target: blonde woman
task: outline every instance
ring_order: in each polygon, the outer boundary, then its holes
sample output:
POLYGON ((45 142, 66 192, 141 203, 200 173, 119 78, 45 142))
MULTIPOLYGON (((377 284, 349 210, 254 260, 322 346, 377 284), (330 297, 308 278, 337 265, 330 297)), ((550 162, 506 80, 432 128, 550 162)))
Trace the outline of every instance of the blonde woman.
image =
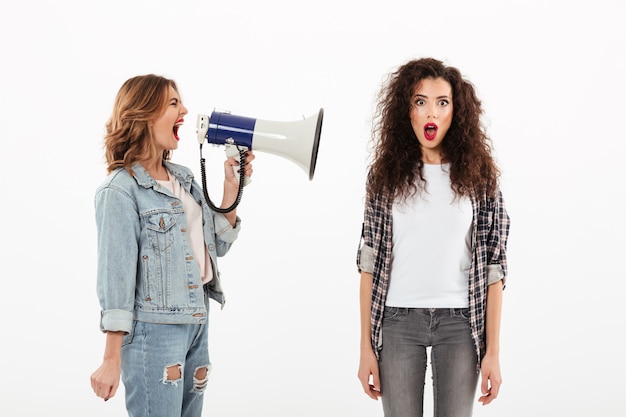
MULTIPOLYGON (((100 329, 107 335, 102 365, 91 376, 91 385, 96 395, 106 401, 115 395, 121 378, 125 387, 128 416, 201 417, 204 393, 210 370, 208 343, 208 315, 210 297, 223 304, 223 294, 220 286, 217 258, 226 254, 240 232, 240 220, 234 210, 224 214, 213 212, 204 201, 202 190, 188 168, 169 161, 180 140, 178 133, 187 112, 174 81, 151 74, 130 78, 121 87, 116 97, 112 114, 107 123, 104 144, 109 175, 95 193, 95 205, 98 236, 98 258, 97 291, 101 307, 100 329)), ((230 207, 237 197, 238 181, 231 167, 240 162, 232 158, 224 162, 224 187, 222 207, 230 207)), ((253 153, 248 151, 245 162, 245 175, 252 175, 253 153)))

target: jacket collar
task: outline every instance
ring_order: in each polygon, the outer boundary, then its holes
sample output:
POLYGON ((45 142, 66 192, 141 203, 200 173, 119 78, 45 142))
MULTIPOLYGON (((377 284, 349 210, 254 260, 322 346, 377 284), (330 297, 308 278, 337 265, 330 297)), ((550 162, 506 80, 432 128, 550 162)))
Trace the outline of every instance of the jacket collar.
MULTIPOLYGON (((193 179, 193 173, 188 168, 181 165, 175 164, 168 161, 164 161, 164 165, 172 175, 174 175, 186 191, 190 192, 191 186, 193 179)), ((140 163, 135 163, 132 167, 135 179, 140 186, 147 188, 151 188, 157 185, 157 182, 148 173, 140 163)))

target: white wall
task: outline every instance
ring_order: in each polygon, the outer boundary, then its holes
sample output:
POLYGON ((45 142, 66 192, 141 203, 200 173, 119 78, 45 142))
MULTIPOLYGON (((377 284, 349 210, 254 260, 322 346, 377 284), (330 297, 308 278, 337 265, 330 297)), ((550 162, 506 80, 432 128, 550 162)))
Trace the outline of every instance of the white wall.
MULTIPOLYGON (((212 304, 210 345, 214 368, 204 407, 206 416, 381 416, 381 407, 363 394, 356 376, 358 361, 358 278, 354 260, 359 239, 369 123, 376 92, 385 74, 412 57, 433 56, 459 68, 475 84, 487 112, 486 122, 503 172, 502 186, 512 221, 509 250, 510 278, 505 294, 501 358, 504 382, 499 400, 485 408, 477 404, 476 416, 551 416, 624 415, 625 362, 621 346, 625 240, 624 107, 626 58, 623 2, 609 1, 355 1, 100 1, 61 0, 10 2, 0 15, 1 97, 0 126, 3 162, 0 166, 2 238, 0 281, 2 348, 0 414, 15 416, 56 415, 123 416, 123 390, 106 404, 91 392, 88 375, 100 364, 105 337, 98 330, 99 308, 95 292, 95 230, 93 193, 106 174, 101 147, 104 127, 117 89, 130 76, 151 72, 176 79, 189 112, 174 159, 200 173, 194 118, 215 108, 267 120, 295 120, 324 108, 325 113, 316 175, 312 182, 296 165, 272 155, 257 153, 253 183, 245 189, 239 213, 245 223, 238 242, 220 264, 228 300, 224 311, 212 304)), ((206 147, 209 194, 220 192, 223 148, 206 147)))

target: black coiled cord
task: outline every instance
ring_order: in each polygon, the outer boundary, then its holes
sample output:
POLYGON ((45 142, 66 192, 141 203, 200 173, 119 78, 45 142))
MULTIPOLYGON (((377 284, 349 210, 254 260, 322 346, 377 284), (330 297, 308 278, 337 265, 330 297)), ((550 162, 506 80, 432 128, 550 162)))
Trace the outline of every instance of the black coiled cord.
POLYGON ((245 175, 245 156, 246 150, 238 147, 240 159, 239 164, 239 172, 240 176, 237 197, 234 203, 229 208, 221 208, 214 205, 208 195, 206 183, 206 177, 205 160, 202 156, 202 144, 200 144, 200 151, 201 173, 204 197, 206 202, 211 209, 219 213, 228 213, 235 209, 239 204, 241 200, 243 191, 245 175))

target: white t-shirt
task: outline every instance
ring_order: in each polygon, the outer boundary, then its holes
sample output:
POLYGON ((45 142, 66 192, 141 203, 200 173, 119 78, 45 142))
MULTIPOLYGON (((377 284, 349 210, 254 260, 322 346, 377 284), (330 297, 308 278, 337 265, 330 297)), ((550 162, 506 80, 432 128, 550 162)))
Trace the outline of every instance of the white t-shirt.
POLYGON ((418 308, 468 308, 468 282, 471 263, 471 231, 473 214, 471 200, 465 197, 454 200, 454 194, 450 186, 449 171, 449 164, 438 165, 424 165, 424 175, 427 182, 425 191, 401 204, 393 203, 393 243, 390 282, 386 302, 387 306, 418 308))
POLYGON ((198 263, 202 280, 202 284, 205 284, 213 279, 212 267, 210 257, 207 251, 203 235, 202 208, 195 200, 180 184, 177 179, 168 173, 169 181, 156 181, 161 185, 168 189, 175 196, 182 201, 183 207, 185 213, 188 226, 188 231, 194 256, 198 263))

